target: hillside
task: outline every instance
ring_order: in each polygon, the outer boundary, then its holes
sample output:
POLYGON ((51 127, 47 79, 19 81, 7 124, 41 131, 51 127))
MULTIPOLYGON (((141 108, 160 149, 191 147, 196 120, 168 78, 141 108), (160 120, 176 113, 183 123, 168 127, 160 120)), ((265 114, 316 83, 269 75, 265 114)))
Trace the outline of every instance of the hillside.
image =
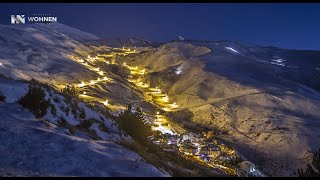
POLYGON ((95 111, 90 109, 84 104, 79 103, 79 107, 85 110, 85 119, 77 119, 72 113, 66 115, 63 111, 63 107, 71 107, 63 97, 53 92, 47 94, 47 98, 56 99, 60 101, 55 101, 56 113, 52 114, 52 110, 48 110, 47 115, 39 120, 27 109, 16 103, 19 98, 25 94, 28 88, 27 83, 16 81, 0 79, 0 90, 6 97, 6 102, 0 102, 1 125, 1 129, 0 133, 2 138, 0 145, 0 175, 3 176, 104 176, 168 176, 168 174, 162 172, 142 159, 139 155, 115 143, 121 140, 128 140, 128 137, 123 137, 112 120, 95 111), (91 121, 93 119, 97 120, 86 129, 78 125, 91 121), (59 121, 63 117, 66 121, 66 127, 61 125, 59 121), (73 126, 75 129, 73 133, 69 128, 73 126), (100 129, 103 125, 104 129, 100 129))
MULTIPOLYGON (((8 114, 2 120, 4 125, 9 124, 2 132, 9 137, 17 136, 10 145, 9 140, 4 142, 4 148, 10 147, 14 153, 25 153, 23 148, 16 147, 21 141, 26 141, 30 151, 34 149, 43 153, 39 147, 49 143, 49 138, 55 143, 67 142, 72 146, 70 152, 67 146, 59 145, 50 152, 60 157, 65 149, 69 161, 76 162, 79 156, 79 169, 89 169, 90 172, 69 171, 71 165, 60 169, 53 166, 43 170, 39 166, 31 163, 41 163, 45 161, 36 158, 27 165, 26 171, 20 172, 22 176, 40 173, 40 175, 121 176, 162 176, 166 174, 141 161, 135 175, 130 163, 139 159, 138 155, 114 143, 121 139, 129 140, 118 132, 122 130, 112 125, 114 120, 100 117, 100 114, 85 106, 89 103, 106 103, 112 113, 117 114, 130 103, 141 108, 148 121, 153 122, 155 116, 160 115, 170 129, 163 130, 172 133, 192 132, 199 133, 212 129, 216 138, 240 153, 249 160, 257 164, 262 171, 270 176, 294 176, 294 170, 304 168, 310 157, 310 152, 319 148, 320 92, 320 51, 311 51, 291 50, 250 45, 228 41, 210 41, 180 40, 167 43, 155 43, 136 38, 122 39, 101 39, 94 35, 57 23, 58 24, 27 24, 23 26, 0 26, 0 72, 1 81, 0 89, 7 96, 6 103, 1 103, 0 114, 8 114), (59 118, 64 118, 70 126, 78 126, 83 119, 64 112, 68 108, 73 106, 72 102, 66 103, 61 95, 47 93, 47 98, 59 99, 53 103, 58 107, 55 115, 48 112, 44 118, 54 127, 48 127, 36 121, 32 114, 15 103, 26 91, 27 85, 17 80, 29 80, 33 78, 59 90, 72 82, 81 92, 80 99, 87 102, 78 102, 76 114, 85 111, 89 118, 94 118, 96 123, 91 123, 89 134, 77 132, 72 136, 67 136, 68 130, 59 128, 59 118), (92 170, 88 159, 80 157, 82 153, 92 155, 92 162, 103 169, 92 170), (31 139, 39 135, 46 137, 35 142, 27 140, 20 133, 30 134, 31 139), (158 90, 163 97, 156 103, 151 94, 158 90), (112 131, 108 133, 101 132, 98 127, 102 122, 112 131), (18 124, 30 127, 22 130, 14 128, 18 124), (101 165, 109 160, 120 163, 101 165), (178 108, 162 108, 167 105, 178 108), (75 154, 71 153, 73 149, 79 149, 75 154), (114 170, 106 171, 108 167, 114 170), (144 173, 143 168, 149 170, 144 173), (124 172, 127 167, 129 172, 124 172)), ((16 172, 21 157, 10 159, 3 151, 0 155, 7 160, 1 163, 0 172, 16 172), (3 167, 13 167, 12 171, 8 169, 3 167)), ((52 156, 45 156, 45 160, 52 156)))
POLYGON ((285 50, 272 47, 249 46, 237 43, 225 41, 177 41, 162 45, 139 54, 134 57, 128 57, 120 58, 121 62, 125 62, 129 65, 146 67, 147 74, 146 82, 151 82, 151 86, 157 86, 169 95, 173 101, 177 103, 184 112, 191 112, 193 117, 177 119, 175 115, 171 120, 183 124, 191 130, 197 131, 199 125, 205 128, 211 128, 226 131, 228 135, 219 136, 252 161, 258 164, 266 174, 274 176, 292 176, 295 169, 304 167, 308 159, 310 151, 316 150, 320 145, 319 137, 320 101, 319 85, 320 81, 319 61, 320 51, 285 50))
POLYGON ((97 77, 96 73, 68 59, 70 54, 82 54, 86 56, 91 47, 83 45, 82 42, 99 39, 95 36, 61 24, 35 24, 23 26, 7 26, 1 25, 0 46, 1 51, 0 60, 0 90, 6 98, 4 102, 0 102, 1 126, 1 137, 6 137, 1 141, 0 155, 2 160, 0 164, 0 176, 169 176, 148 163, 136 153, 119 145, 119 141, 131 142, 130 137, 124 136, 115 124, 113 119, 109 119, 97 111, 89 108, 88 104, 81 102, 76 103, 76 109, 72 110, 74 101, 69 101, 52 90, 46 92, 46 99, 50 98, 55 109, 55 113, 50 107, 43 118, 38 119, 28 110, 17 104, 18 99, 25 95, 28 89, 28 84, 25 80, 35 79, 41 82, 50 84, 55 88, 62 87, 68 83, 97 77), (88 128, 84 125, 89 123, 88 128))

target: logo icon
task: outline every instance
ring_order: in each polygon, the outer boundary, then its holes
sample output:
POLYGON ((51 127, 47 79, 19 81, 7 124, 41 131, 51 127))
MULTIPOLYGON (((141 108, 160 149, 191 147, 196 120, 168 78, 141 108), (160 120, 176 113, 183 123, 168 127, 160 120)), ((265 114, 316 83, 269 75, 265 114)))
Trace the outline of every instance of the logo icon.
POLYGON ((25 24, 25 15, 11 15, 11 24, 21 24, 19 23, 24 24, 25 24))

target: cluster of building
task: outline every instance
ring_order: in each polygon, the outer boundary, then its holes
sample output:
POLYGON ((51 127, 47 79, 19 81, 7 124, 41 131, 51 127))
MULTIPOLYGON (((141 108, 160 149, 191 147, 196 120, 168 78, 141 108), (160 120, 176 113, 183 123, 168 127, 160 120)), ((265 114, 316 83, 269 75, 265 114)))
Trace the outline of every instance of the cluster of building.
POLYGON ((223 165, 223 162, 227 163, 229 161, 235 160, 239 157, 235 151, 231 149, 226 147, 224 144, 220 144, 215 140, 208 139, 202 135, 194 133, 188 133, 177 135, 167 133, 162 136, 163 137, 154 142, 164 147, 168 151, 172 150, 176 150, 184 155, 193 156, 197 156, 204 161, 208 163, 213 162, 218 163, 216 162, 221 162, 223 165))
POLYGON ((166 133, 161 138, 154 141, 157 144, 161 146, 167 151, 175 151, 180 153, 185 156, 192 156, 198 158, 204 162, 217 167, 218 166, 222 167, 226 169, 230 169, 234 172, 239 176, 245 176, 266 177, 254 164, 248 161, 242 161, 239 153, 234 150, 229 148, 216 140, 204 137, 202 134, 197 134, 190 132, 192 133, 178 134, 178 135, 166 133), (231 163, 235 161, 237 165, 231 163))

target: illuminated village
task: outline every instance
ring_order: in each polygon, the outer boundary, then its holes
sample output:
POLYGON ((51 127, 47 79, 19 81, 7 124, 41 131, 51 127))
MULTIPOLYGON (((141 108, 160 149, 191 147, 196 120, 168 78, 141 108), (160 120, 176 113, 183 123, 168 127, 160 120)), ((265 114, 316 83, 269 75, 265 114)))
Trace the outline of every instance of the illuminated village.
MULTIPOLYGON (((97 101, 112 109, 117 109, 118 107, 113 106, 108 99, 101 99, 91 96, 89 92, 86 90, 86 86, 92 86, 98 83, 105 83, 112 82, 111 78, 106 76, 106 72, 100 70, 100 68, 95 66, 95 62, 100 61, 104 62, 107 67, 110 63, 111 64, 125 67, 130 70, 130 75, 127 80, 132 83, 132 85, 144 91, 145 99, 154 103, 159 109, 155 113, 150 115, 154 118, 150 123, 152 124, 152 130, 161 132, 162 136, 160 137, 151 137, 150 140, 164 148, 167 151, 176 151, 182 156, 199 164, 212 168, 216 168, 221 170, 230 175, 247 176, 266 176, 256 168, 254 164, 247 161, 243 161, 242 165, 238 166, 242 158, 240 154, 234 150, 229 148, 225 145, 214 138, 214 134, 212 132, 207 134, 197 134, 192 132, 188 133, 178 134, 171 126, 165 114, 168 112, 179 110, 179 105, 175 102, 171 102, 169 95, 165 93, 158 87, 149 87, 151 86, 139 78, 149 72, 145 69, 147 68, 136 66, 131 66, 125 62, 121 64, 116 62, 116 56, 126 56, 129 54, 139 53, 139 50, 132 48, 124 48, 115 48, 107 54, 97 54, 94 56, 88 56, 85 60, 74 56, 69 56, 70 59, 79 63, 85 66, 98 74, 101 77, 87 82, 80 81, 82 83, 74 85, 80 89, 80 97, 86 101, 97 101)), ((181 72, 177 72, 178 75, 181 72)))

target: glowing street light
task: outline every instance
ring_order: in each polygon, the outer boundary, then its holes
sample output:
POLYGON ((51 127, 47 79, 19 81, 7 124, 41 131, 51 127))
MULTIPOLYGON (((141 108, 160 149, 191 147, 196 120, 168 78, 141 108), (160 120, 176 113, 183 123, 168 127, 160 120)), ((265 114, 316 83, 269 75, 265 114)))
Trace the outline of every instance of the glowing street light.
POLYGON ((172 110, 168 109, 170 108, 164 107, 166 108, 162 108, 163 110, 167 112, 172 110))
POLYGON ((100 71, 99 74, 102 75, 103 75, 103 71, 100 71))
POLYGON ((175 101, 171 106, 173 108, 177 108, 178 106, 175 101))
POLYGON ((103 77, 103 80, 108 80, 108 78, 107 77, 103 77))
POLYGON ((81 87, 85 86, 85 83, 84 82, 80 82, 82 83, 77 86, 81 87))
POLYGON ((94 69, 97 71, 101 70, 100 69, 99 67, 94 69))
POLYGON ((98 76, 97 81, 101 81, 101 80, 98 76))
POLYGON ((91 79, 90 84, 94 84, 96 83, 92 80, 91 79))
POLYGON ((86 95, 86 92, 83 92, 83 95, 86 95))
POLYGON ((159 112, 155 113, 158 115, 159 115, 159 112))
POLYGON ((108 61, 105 62, 108 64, 110 64, 110 62, 108 61))
POLYGON ((110 105, 108 103, 108 100, 107 100, 102 103, 106 106, 110 105))
POLYGON ((124 66, 126 66, 126 63, 123 63, 124 66))

